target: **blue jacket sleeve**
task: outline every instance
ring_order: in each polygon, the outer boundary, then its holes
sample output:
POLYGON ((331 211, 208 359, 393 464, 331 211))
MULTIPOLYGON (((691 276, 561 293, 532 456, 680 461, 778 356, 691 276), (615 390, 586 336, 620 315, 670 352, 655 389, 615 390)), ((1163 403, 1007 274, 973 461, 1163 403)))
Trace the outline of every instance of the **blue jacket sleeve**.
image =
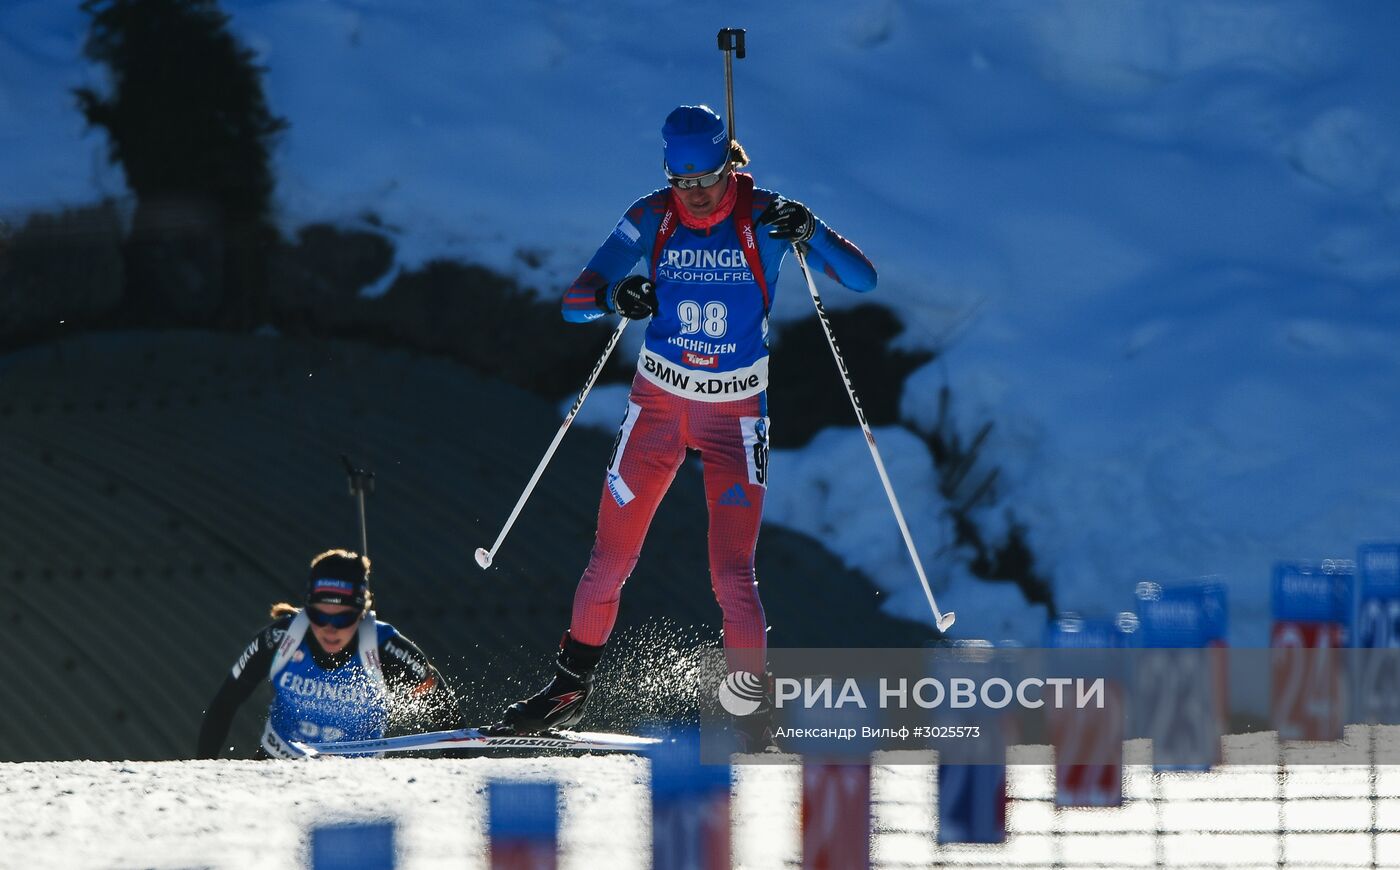
POLYGON ((645 253, 642 246, 644 220, 648 214, 646 197, 634 203, 595 253, 581 273, 564 293, 561 304, 562 315, 566 321, 578 323, 592 321, 607 313, 597 305, 598 291, 628 275, 645 253))
POLYGON ((874 266, 858 247, 831 229, 824 222, 817 220, 818 226, 809 244, 808 261, 811 266, 849 289, 862 293, 870 292, 877 285, 877 274, 874 266))

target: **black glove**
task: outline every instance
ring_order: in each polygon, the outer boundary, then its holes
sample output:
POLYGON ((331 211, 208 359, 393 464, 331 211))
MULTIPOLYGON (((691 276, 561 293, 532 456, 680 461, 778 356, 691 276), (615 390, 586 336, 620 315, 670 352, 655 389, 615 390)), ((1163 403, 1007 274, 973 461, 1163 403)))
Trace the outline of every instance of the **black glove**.
POLYGON ((654 287, 651 281, 641 275, 632 275, 622 279, 610 287, 604 287, 599 290, 597 301, 600 308, 609 311, 614 311, 630 319, 641 319, 654 315, 658 305, 654 287))
POLYGON ((757 223, 773 225, 774 229, 768 233, 770 237, 793 242, 808 242, 816 232, 817 220, 812 211, 800 202, 779 196, 775 198, 759 217, 757 223))

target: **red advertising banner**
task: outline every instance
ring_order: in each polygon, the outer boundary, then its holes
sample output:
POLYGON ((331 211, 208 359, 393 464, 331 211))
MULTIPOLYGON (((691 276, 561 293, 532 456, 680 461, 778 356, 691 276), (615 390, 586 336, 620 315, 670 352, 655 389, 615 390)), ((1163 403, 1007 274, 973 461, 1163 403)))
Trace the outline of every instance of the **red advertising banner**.
POLYGON ((867 764, 811 763, 803 765, 802 820, 803 870, 867 870, 870 866, 871 825, 871 767, 867 764))

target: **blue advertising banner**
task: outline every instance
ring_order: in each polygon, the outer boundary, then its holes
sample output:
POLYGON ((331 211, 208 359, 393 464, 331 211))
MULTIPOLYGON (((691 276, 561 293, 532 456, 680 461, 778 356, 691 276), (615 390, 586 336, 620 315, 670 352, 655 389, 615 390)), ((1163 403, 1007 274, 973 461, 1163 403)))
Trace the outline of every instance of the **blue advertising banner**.
POLYGON ((488 832, 490 843, 490 866, 495 870, 539 870, 555 867, 557 858, 558 801, 558 784, 551 781, 520 781, 494 780, 488 785, 488 832))
POLYGON ((940 764, 938 770, 938 800, 939 822, 937 840, 939 844, 961 843, 1002 844, 1006 838, 1007 791, 1005 766, 988 765, 940 764))
MULTIPOLYGON (((1052 711, 1048 715, 1049 729, 1056 756, 1055 781, 1055 803, 1057 807, 1104 807, 1121 805, 1123 797, 1122 743, 1125 735, 1124 682, 1119 678, 1106 684, 1106 706, 1101 709, 1069 709, 1052 711), (1099 763, 1070 763, 1066 759, 1090 757, 1104 757, 1099 763)), ((1121 613, 1111 618, 1084 618, 1077 615, 1065 615, 1049 622, 1043 643, 1047 649, 1117 649, 1134 647, 1138 642, 1139 619, 1132 613, 1121 613)))
POLYGON ((653 867, 669 870, 727 870, 731 865, 730 816, 731 772, 728 764, 701 764, 699 735, 690 729, 679 732, 649 753, 651 760, 653 826, 653 867))
POLYGON ((1353 564, 1346 560, 1328 560, 1322 563, 1288 562, 1275 564, 1272 582, 1271 608, 1272 612, 1270 698, 1271 721, 1281 740, 1337 740, 1343 736, 1345 694, 1341 649, 1347 646, 1347 626, 1350 620, 1353 591, 1353 564))
POLYGON ((1220 739, 1228 706, 1227 661, 1228 609, 1224 584, 1207 582, 1170 586, 1145 581, 1136 587, 1137 609, 1144 652, 1139 659, 1133 703, 1133 718, 1141 735, 1152 740, 1155 771, 1208 770, 1212 764, 1200 762, 1203 757, 1219 763, 1220 739))
POLYGON ((392 870, 395 866, 395 825, 391 822, 373 822, 326 825, 315 827, 311 834, 310 865, 313 870, 392 870))
MULTIPOLYGON (((1400 649, 1400 543, 1362 545, 1358 550, 1355 604, 1352 640, 1356 648, 1372 650, 1400 649)), ((1354 718, 1363 723, 1400 722, 1400 657, 1379 654, 1361 658, 1353 669, 1354 687, 1354 718)))
POLYGON ((1359 547, 1357 562, 1357 583, 1355 633, 1354 638, 1356 646, 1362 648, 1400 648, 1400 544, 1370 544, 1359 547))

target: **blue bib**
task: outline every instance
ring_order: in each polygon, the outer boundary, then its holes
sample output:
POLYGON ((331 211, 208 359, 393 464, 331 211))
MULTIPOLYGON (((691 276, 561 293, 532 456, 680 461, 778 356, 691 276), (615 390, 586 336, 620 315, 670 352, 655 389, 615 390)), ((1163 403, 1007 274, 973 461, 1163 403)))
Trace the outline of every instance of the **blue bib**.
MULTIPOLYGON (((380 738, 384 735, 389 713, 388 697, 381 674, 373 675, 365 667, 365 655, 358 653, 342 666, 326 670, 315 662, 307 640, 303 639, 283 669, 272 676, 273 695, 264 746, 276 754, 267 744, 292 741, 311 743, 380 738)), ((376 663, 379 645, 397 633, 390 624, 375 622, 373 628, 377 640, 373 652, 376 663)), ((366 637, 367 632, 361 632, 359 638, 366 637)))

